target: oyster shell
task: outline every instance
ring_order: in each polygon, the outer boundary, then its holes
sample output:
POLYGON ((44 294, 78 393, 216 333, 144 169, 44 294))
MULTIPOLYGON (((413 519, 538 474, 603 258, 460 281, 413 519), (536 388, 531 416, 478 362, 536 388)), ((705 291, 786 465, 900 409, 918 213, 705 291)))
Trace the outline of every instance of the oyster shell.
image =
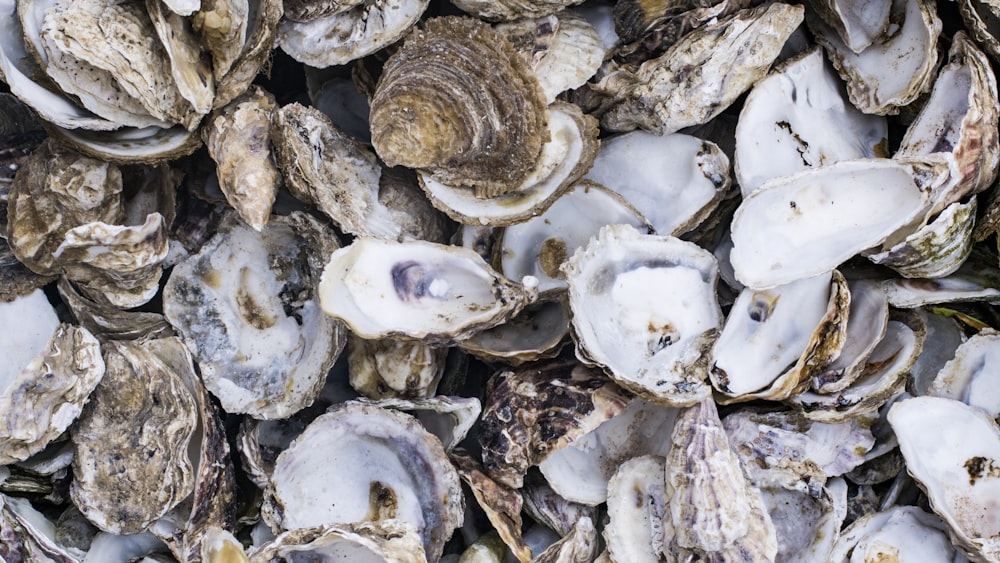
POLYGON ((477 196, 476 192, 461 184, 454 186, 440 182, 428 174, 420 173, 420 185, 436 207, 458 222, 475 225, 502 226, 524 221, 543 212, 563 193, 584 175, 594 161, 599 146, 597 124, 594 118, 583 113, 577 105, 557 102, 548 108, 548 140, 543 144, 540 157, 528 174, 514 191, 486 199, 477 196))
POLYGON ((877 264, 887 265, 903 276, 909 278, 938 278, 956 272, 972 251, 972 235, 976 214, 976 198, 971 198, 968 203, 957 202, 944 209, 936 218, 907 236, 905 240, 889 248, 879 248, 880 252, 867 254, 868 258, 877 264))
POLYGON ((910 167, 884 158, 841 162, 774 179, 766 183, 742 202, 731 225, 734 247, 730 257, 739 281, 755 289, 772 287, 829 271, 861 251, 880 244, 927 211, 929 194, 916 183, 910 167))
POLYGON ((662 519, 666 516, 668 498, 665 487, 665 460, 661 457, 648 455, 634 458, 623 463, 608 484, 608 521, 603 531, 609 557, 613 562, 657 563, 662 560, 660 555, 664 548, 663 526, 662 519))
POLYGON ((468 18, 447 17, 428 20, 423 30, 414 30, 407 37, 402 48, 386 62, 371 102, 372 143, 380 158, 389 166, 402 165, 427 171, 439 182, 474 187, 479 196, 497 196, 518 188, 539 160, 546 135, 547 112, 543 94, 533 73, 507 40, 484 23, 468 18))
POLYGON ((848 314, 844 345, 838 357, 830 364, 812 377, 811 386, 817 392, 827 394, 841 391, 860 377, 868 360, 876 346, 883 338, 889 318, 888 297, 877 282, 866 280, 848 281, 850 296, 850 309, 848 314))
POLYGON ((397 519, 414 527, 419 535, 428 559, 434 561, 440 558, 444 543, 463 520, 464 501, 457 473, 450 463, 438 439, 423 429, 414 417, 373 406, 348 403, 337 407, 313 421, 301 436, 278 458, 265 501, 265 511, 279 528, 287 530, 317 526, 397 519))
POLYGON ((843 98, 841 84, 826 61, 821 50, 817 47, 786 62, 754 86, 743 105, 736 130, 735 175, 745 198, 768 180, 813 167, 824 166, 838 161, 887 156, 887 127, 885 118, 863 114, 843 98))
POLYGON ((790 490, 777 487, 767 487, 760 489, 770 517, 775 526, 778 545, 776 561, 812 563, 830 563, 830 555, 840 535, 844 520, 847 514, 847 498, 848 486, 844 480, 837 478, 830 481, 817 491, 790 490))
POLYGON ((471 490, 477 502, 484 511, 497 533, 517 559, 523 563, 528 563, 533 560, 531 551, 522 538, 521 532, 523 524, 521 514, 523 499, 517 492, 493 480, 483 472, 476 461, 464 453, 453 453, 451 457, 462 479, 471 490))
POLYGON ((274 96, 259 87, 254 87, 230 103, 209 119, 202 131, 202 137, 212 158, 216 162, 219 185, 227 200, 245 222, 258 231, 262 229, 269 218, 280 180, 279 172, 272 153, 271 120, 278 107, 274 96))
POLYGON ((59 323, 55 312, 40 289, 27 295, 0 305, 0 324, 3 328, 4 353, 7 359, 0 381, 2 386, 0 400, 0 466, 22 461, 39 452, 66 430, 80 414, 84 405, 105 374, 105 363, 100 354, 100 346, 92 334, 84 328, 59 323))
POLYGON ((514 20, 522 18, 533 18, 556 13, 568 6, 582 3, 582 0, 455 0, 454 5, 466 12, 490 21, 500 20, 505 21, 514 20))
POLYGON ((842 531, 828 560, 832 563, 847 563, 859 557, 866 561, 876 561, 888 557, 901 561, 957 561, 959 556, 947 538, 947 525, 933 515, 911 506, 897 506, 884 511, 868 515, 856 521, 842 531))
POLYGON ((460 343, 460 348, 473 355, 488 361, 496 361, 518 366, 525 362, 533 361, 555 357, 559 354, 570 333, 570 316, 568 303, 564 297, 551 300, 543 299, 529 305, 509 321, 494 328, 485 330, 460 343))
POLYGON ((175 266, 162 294, 165 317, 183 337, 197 361, 207 387, 229 413, 246 413, 258 418, 283 418, 312 403, 322 389, 327 373, 345 344, 344 327, 322 314, 313 288, 324 260, 339 246, 332 232, 317 220, 299 211, 287 216, 274 216, 260 233, 232 219, 198 253, 175 266))
POLYGON ((420 563, 428 560, 419 536, 412 527, 403 522, 395 520, 384 520, 379 522, 365 522, 291 530, 283 533, 273 540, 252 550, 249 555, 250 563, 270 563, 276 561, 294 561, 302 559, 316 562, 341 560, 352 561, 366 561, 392 563, 420 563))
POLYGON ((693 229, 705 219, 730 190, 730 163, 724 152, 714 143, 684 134, 656 135, 642 131, 635 131, 604 140, 592 167, 584 178, 598 182, 619 195, 647 219, 656 234, 678 236, 693 229), (664 154, 670 154, 671 158, 660 158, 664 154))
POLYGON ((439 344, 461 340, 512 317, 534 298, 535 278, 527 277, 521 285, 499 276, 475 253, 466 249, 419 241, 399 243, 371 238, 357 238, 352 244, 333 253, 321 279, 318 290, 321 307, 327 315, 345 321, 354 333, 364 338, 403 337, 439 344))
POLYGON ((188 445, 197 426, 198 416, 195 399, 175 371, 145 345, 128 342, 110 342, 103 345, 107 372, 94 392, 73 432, 75 455, 73 465, 75 477, 71 487, 71 498, 86 518, 104 531, 119 534, 138 534, 193 492, 194 472, 188 453, 188 445))
POLYGON ((907 471, 921 484, 935 512, 948 523, 950 536, 972 559, 997 560, 1000 531, 992 506, 998 494, 998 482, 995 461, 1000 454, 1000 431, 988 414, 955 400, 935 397, 917 397, 898 402, 889 410, 889 421, 899 440, 900 448, 907 462, 907 471))
POLYGON ((597 72, 605 56, 606 51, 597 30, 582 16, 569 9, 556 14, 534 19, 526 19, 495 26, 496 30, 508 37, 515 49, 526 58, 539 81, 547 102, 551 104, 561 92, 581 86, 597 72))
POLYGON ((344 2, 334 2, 329 14, 311 14, 307 21, 286 19, 279 25, 278 42, 281 49, 296 60, 312 67, 321 68, 345 64, 372 54, 396 42, 415 24, 427 8, 430 0, 378 0, 371 2, 352 0, 344 2))
POLYGON ((852 103, 864 113, 882 115, 898 113, 900 108, 909 104, 930 88, 938 58, 937 41, 942 25, 933 3, 926 0, 893 0, 890 9, 889 22, 899 22, 860 53, 856 53, 843 43, 839 35, 819 19, 811 18, 807 21, 818 43, 823 46, 835 67, 847 84, 848 94, 852 103))
POLYGON ((889 27, 893 23, 890 19, 891 1, 827 0, 820 0, 811 3, 811 7, 821 16, 826 24, 835 29, 842 42, 852 51, 859 54, 887 33, 889 27))
POLYGON ((760 398, 778 400, 785 399, 807 388, 815 374, 826 368, 840 354, 845 338, 850 299, 846 282, 838 271, 831 276, 826 274, 801 280, 769 290, 756 291, 746 288, 740 293, 712 350, 709 374, 714 388, 726 396, 719 402, 734 402, 760 398))
POLYGON ((403 342, 391 339, 368 340, 349 334, 348 339, 348 351, 349 373, 351 387, 366 396, 375 399, 386 397, 427 397, 433 395, 444 370, 447 349, 430 347, 420 342, 403 342))
POLYGON ((492 378, 488 384, 479 433, 484 467, 492 478, 510 487, 521 488, 526 471, 541 461, 552 452, 574 441, 624 410, 628 402, 616 384, 606 380, 600 372, 563 361, 554 361, 535 368, 522 368, 516 371, 503 371, 492 378))
POLYGON ((586 247, 579 249, 562 268, 568 282, 574 335, 581 360, 604 367, 619 384, 651 400, 674 406, 688 405, 709 396, 707 351, 714 342, 723 320, 715 294, 719 267, 711 254, 693 244, 668 236, 643 235, 628 225, 612 225, 604 227, 586 247), (675 288, 670 295, 653 295, 664 285, 675 288))
POLYGON ((993 390, 993 383, 988 376, 992 373, 988 367, 995 364, 994 356, 1000 351, 998 345, 1000 334, 990 329, 984 329, 960 345, 954 352, 954 357, 943 366, 927 389, 927 395, 959 400, 965 403, 982 409, 995 418, 1000 416, 1000 403, 993 390))
POLYGON ((790 34, 803 21, 802 7, 779 3, 773 3, 737 13, 714 24, 704 26, 688 34, 661 56, 643 63, 634 74, 624 70, 607 78, 598 85, 600 90, 613 91, 614 105, 601 119, 602 126, 614 131, 624 131, 639 127, 658 134, 671 133, 688 126, 705 123, 723 111, 765 74, 790 34), (749 37, 752 42, 751 47, 743 44, 749 37), (618 89, 619 83, 627 86, 618 89), (697 67, 700 72, 690 72, 697 67))

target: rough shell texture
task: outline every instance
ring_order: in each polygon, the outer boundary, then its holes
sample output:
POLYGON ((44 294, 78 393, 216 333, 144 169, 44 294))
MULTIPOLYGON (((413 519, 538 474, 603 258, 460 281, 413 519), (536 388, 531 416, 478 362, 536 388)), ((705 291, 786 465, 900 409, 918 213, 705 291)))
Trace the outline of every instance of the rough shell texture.
POLYGON ((164 289, 164 314, 182 336, 196 358, 207 388, 219 399, 227 412, 248 413, 258 418, 283 418, 312 403, 322 390, 326 375, 345 343, 344 327, 321 313, 314 289, 323 263, 339 244, 328 227, 309 215, 297 211, 288 216, 273 217, 261 234, 236 221, 229 221, 198 253, 175 267, 164 289))
POLYGON ((403 342, 392 339, 366 340, 350 334, 348 338, 348 356, 350 384, 357 391, 370 398, 376 399, 386 397, 427 397, 434 394, 445 367, 447 349, 430 347, 420 342, 403 342))
POLYGON ((272 152, 271 119, 278 107, 273 95, 258 87, 254 87, 230 103, 210 118, 202 131, 202 137, 211 156, 216 163, 220 187, 230 204, 245 222, 257 230, 261 230, 269 218, 280 180, 279 173, 272 152))
POLYGON ((97 221, 114 224, 124 216, 121 204, 122 176, 118 166, 80 155, 49 140, 34 151, 17 174, 11 186, 8 207, 7 239, 15 256, 23 263, 37 273, 47 275, 63 273, 53 256, 70 229, 97 221))
POLYGON ((523 524, 521 514, 523 502, 522 496, 515 490, 495 481, 488 476, 474 459, 464 453, 453 453, 451 459, 458 471, 461 478, 472 491, 477 502, 484 511, 501 538, 518 560, 522 563, 529 563, 531 559, 531 551, 524 541, 521 532, 523 524))
MULTIPOLYGON (((619 77, 625 82, 632 82, 631 86, 613 94, 617 101, 613 108, 602 117, 602 125, 612 130, 619 131, 641 128, 660 134, 674 132, 684 127, 705 123, 720 113, 756 82, 764 76, 790 34, 803 20, 803 7, 774 3, 738 13, 713 25, 707 25, 690 33, 659 58, 644 62, 633 76, 619 77), (744 46, 745 41, 750 41, 752 46, 744 46)), ((607 88, 613 90, 615 81, 609 81, 607 88)))
MULTIPOLYGON (((249 555, 250 563, 271 563, 277 561, 378 561, 388 563, 420 563, 428 560, 419 536, 411 526, 396 520, 384 520, 379 522, 364 522, 298 529, 285 532, 274 539, 253 549, 249 555)), ((237 563, 227 561, 217 563, 237 563)))
MULTIPOLYGON (((5 384, 0 401, 0 463, 7 464, 22 461, 39 452, 50 442, 63 433, 78 416, 91 393, 104 375, 105 367, 97 340, 84 328, 63 324, 57 327, 40 353, 23 366, 12 366, 4 371, 18 374, 5 384)), ((5 342, 12 346, 25 346, 23 338, 32 331, 23 318, 36 318, 46 314, 33 306, 31 302, 44 301, 44 296, 39 291, 10 303, 0 304, 0 317, 10 326, 19 325, 18 335, 6 335, 5 342)), ((7 356, 11 362, 17 362, 16 357, 11 350, 7 356)))
POLYGON ((524 473, 554 450, 564 446, 624 410, 627 405, 627 399, 616 385, 608 381, 601 372, 564 362, 555 361, 544 366, 500 373, 490 381, 487 391, 488 402, 484 405, 480 435, 484 465, 491 477, 511 487, 519 488, 523 483, 524 473))
POLYGON ((390 166, 400 165, 427 170, 439 180, 449 184, 476 187, 482 195, 501 194, 517 187, 538 160, 545 137, 546 105, 537 80, 521 56, 515 52, 509 42, 484 23, 467 18, 447 17, 428 21, 423 30, 414 30, 406 39, 403 47, 387 61, 371 102, 372 141, 377 153, 390 166))
POLYGON ((530 17, 537 17, 556 13, 568 6, 581 3, 581 0, 458 0, 453 3, 459 8, 466 12, 491 21, 500 20, 507 21, 530 17))
POLYGON ((74 503, 89 520, 104 531, 120 534, 139 533, 189 495, 194 490, 194 471, 188 455, 188 446, 199 420, 194 397, 174 370, 141 343, 111 342, 105 345, 104 354, 107 372, 93 394, 73 432, 75 455, 73 463, 75 477, 70 492, 74 503))

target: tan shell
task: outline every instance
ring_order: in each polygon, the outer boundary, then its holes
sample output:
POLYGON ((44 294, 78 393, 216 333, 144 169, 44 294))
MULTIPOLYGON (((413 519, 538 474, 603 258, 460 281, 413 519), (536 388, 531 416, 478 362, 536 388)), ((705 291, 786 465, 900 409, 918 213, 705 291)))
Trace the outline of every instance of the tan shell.
POLYGON ((448 184, 474 187, 481 196, 500 195, 517 187, 538 160, 545 137, 546 105, 536 78, 507 40, 480 21, 468 18, 446 17, 429 20, 423 30, 414 30, 407 37, 403 47, 386 62, 371 103, 372 142, 378 155, 390 166, 402 165, 428 171, 438 180, 448 184))
MULTIPOLYGON (((214 78, 217 83, 231 70, 247 38, 250 8, 250 0, 201 0, 201 7, 192 17, 192 28, 196 31, 212 57, 214 78)), ((227 101, 221 105, 228 105, 227 101)))
POLYGON ((249 16, 255 16, 247 22, 245 32, 240 30, 239 18, 248 19, 243 10, 247 0, 202 0, 202 9, 193 16, 193 24, 213 55, 213 69, 216 79, 216 93, 214 108, 223 107, 243 93, 268 61, 276 39, 278 23, 282 12, 282 0, 251 0, 255 5, 249 11, 249 16), (225 63, 218 62, 218 53, 225 53, 225 63))
POLYGON ((56 286, 62 300, 78 323, 95 335, 100 341, 115 340, 134 340, 144 338, 159 338, 173 335, 173 330, 162 314, 144 311, 127 311, 92 300, 81 293, 70 280, 62 276, 56 286))
POLYGON ((386 397, 428 397, 434 394, 444 369, 448 348, 434 348, 419 342, 404 342, 392 339, 366 340, 350 334, 348 338, 348 368, 351 387, 366 396, 375 399, 386 397))
POLYGON ((803 7, 776 3, 737 12, 731 17, 714 24, 702 27, 688 34, 661 56, 643 63, 634 74, 623 69, 622 76, 609 76, 597 88, 610 92, 615 100, 614 107, 602 116, 601 124, 612 131, 626 131, 638 127, 660 134, 671 133, 688 126, 705 123, 720 113, 765 75, 788 37, 803 20, 803 7), (615 85, 618 80, 630 85, 619 91, 615 85), (743 44, 750 37, 753 47, 743 44))
POLYGON ((110 342, 103 346, 107 372, 93 394, 73 432, 75 455, 73 463, 74 479, 70 492, 73 502, 89 520, 104 531, 119 534, 129 534, 141 532, 194 491, 194 471, 188 455, 188 446, 196 429, 198 417, 196 400, 172 368, 142 343, 110 342))
POLYGON ((451 455, 451 459, 463 481, 471 490, 476 500, 501 538, 518 560, 522 563, 529 563, 531 559, 531 551, 524 541, 521 532, 523 524, 521 514, 523 501, 521 495, 515 490, 493 480, 486 474, 475 460, 465 453, 456 452, 451 455))
POLYGON ((37 273, 47 275, 63 273, 54 256, 69 229, 97 221, 114 223, 124 218, 121 203, 122 177, 118 166, 87 157, 47 140, 34 151, 18 172, 10 189, 8 208, 7 239, 13 253, 24 264, 37 273))
POLYGON ((490 21, 507 21, 524 18, 544 16, 558 12, 568 6, 582 3, 582 0, 456 0, 452 3, 460 9, 466 12, 490 21))
POLYGON ((112 225, 101 222, 95 222, 70 229, 53 255, 62 265, 68 278, 77 282, 80 290, 96 301, 125 309, 137 307, 150 301, 159 289, 159 282, 163 271, 162 264, 168 253, 167 227, 164 217, 157 212, 147 216, 143 224, 135 226, 112 225))
MULTIPOLYGON (((121 122, 133 126, 181 124, 190 130, 196 127, 201 118, 181 94, 170 71, 171 64, 166 50, 158 40, 148 40, 158 36, 143 3, 110 4, 101 0, 61 0, 46 12, 40 31, 41 42, 48 58, 46 70, 65 92, 84 94, 83 88, 94 88, 94 83, 88 83, 81 79, 82 73, 105 82, 103 88, 80 98, 85 105, 110 89, 120 92, 120 96, 106 101, 112 108, 129 99, 138 117, 145 112, 154 119, 145 123, 141 121, 121 122)), ((96 113, 101 114, 95 107, 88 107, 96 113)))
POLYGON ((217 166, 216 170, 220 187, 230 204, 245 222, 258 231, 267 223, 280 181, 280 177, 272 150, 271 120, 278 107, 273 95, 258 87, 253 87, 245 93, 220 110, 208 120, 201 134, 209 153, 217 166))
POLYGON ((188 101, 196 113, 201 115, 208 114, 212 108, 215 90, 211 63, 205 55, 194 33, 189 19, 167 9, 163 0, 145 0, 146 10, 169 59, 172 77, 180 95, 188 101))
POLYGON ((390 212, 379 200, 380 183, 382 168, 374 154, 366 146, 343 133, 319 110, 294 103, 282 108, 274 114, 272 132, 277 160, 291 193, 302 201, 314 204, 344 231, 357 236, 372 236, 389 239, 402 238, 403 230, 390 212))
MULTIPOLYGON (((5 465, 24 460, 39 452, 65 431, 81 412, 84 404, 105 373, 105 364, 100 354, 100 345, 91 333, 83 328, 60 323, 37 355, 29 359, 27 364, 6 369, 4 388, 0 397, 0 464, 5 465)), ((15 336, 7 334, 5 339, 8 345, 25 346, 24 338, 34 337, 32 324, 19 317, 38 318, 51 315, 43 325, 56 325, 55 313, 42 311, 36 307, 50 308, 40 290, 12 302, 1 304, 4 322, 20 333, 15 336)), ((21 360, 8 352, 8 362, 21 360)), ((43 343, 46 335, 37 333, 43 343)))

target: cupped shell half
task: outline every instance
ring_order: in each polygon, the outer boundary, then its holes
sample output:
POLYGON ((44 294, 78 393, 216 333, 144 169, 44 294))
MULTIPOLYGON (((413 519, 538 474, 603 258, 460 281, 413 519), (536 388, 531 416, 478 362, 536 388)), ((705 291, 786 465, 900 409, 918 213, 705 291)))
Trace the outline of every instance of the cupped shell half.
POLYGON ((196 359, 208 390, 219 399, 227 413, 248 413, 257 418, 283 418, 312 403, 322 390, 327 373, 346 342, 343 327, 322 313, 314 289, 324 260, 339 246, 331 230, 310 216, 299 212, 286 217, 273 217, 260 233, 235 219, 225 224, 200 252, 175 267, 164 289, 164 315, 183 337, 196 359))
POLYGON ((369 238, 358 238, 352 244, 333 253, 321 279, 318 290, 321 306, 326 314, 346 322, 354 333, 364 338, 401 337, 439 344, 463 340, 482 330, 498 325, 513 316, 535 297, 536 278, 527 277, 523 286, 499 275, 471 250, 421 241, 395 242, 369 238))
POLYGON ((279 456, 265 499, 265 515, 275 527, 286 530, 337 524, 399 520, 416 529, 429 560, 436 561, 440 556, 445 542, 463 521, 464 502, 458 474, 448 459, 439 440, 425 430, 414 417, 374 406, 348 403, 337 407, 313 421, 292 445, 279 456))
POLYGON ((573 326, 578 356, 584 361, 603 366, 620 385, 649 399, 674 406, 690 405, 709 395, 707 355, 722 325, 722 316, 715 294, 719 267, 713 255, 691 243, 667 236, 643 235, 628 225, 611 225, 604 228, 586 247, 579 249, 562 268, 568 282, 573 326), (664 286, 673 288, 669 293, 659 292, 664 286))

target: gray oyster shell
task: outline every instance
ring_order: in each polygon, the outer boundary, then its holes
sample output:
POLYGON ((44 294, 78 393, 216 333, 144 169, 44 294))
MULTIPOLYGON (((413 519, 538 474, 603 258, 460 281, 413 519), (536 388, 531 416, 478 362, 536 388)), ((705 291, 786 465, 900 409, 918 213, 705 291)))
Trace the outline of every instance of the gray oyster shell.
POLYGON ((321 313, 314 289, 323 263, 339 244, 330 230, 311 216, 296 211, 287 217, 274 216, 260 233, 236 221, 228 222, 197 254, 176 265, 164 289, 164 314, 184 339, 196 359, 208 390, 220 400, 229 413, 246 413, 257 418, 283 418, 312 403, 321 392, 327 373, 346 342, 343 326, 321 313))

